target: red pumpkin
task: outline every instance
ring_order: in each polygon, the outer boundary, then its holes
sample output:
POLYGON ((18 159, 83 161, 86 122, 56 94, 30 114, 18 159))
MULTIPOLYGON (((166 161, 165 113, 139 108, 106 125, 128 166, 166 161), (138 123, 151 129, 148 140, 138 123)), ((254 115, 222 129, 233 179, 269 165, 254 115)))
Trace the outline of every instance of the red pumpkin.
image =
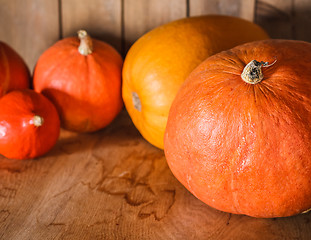
POLYGON ((215 55, 207 59, 192 72, 178 93, 170 110, 165 136, 165 154, 170 168, 179 181, 198 198, 214 208, 231 213, 248 215, 258 217, 281 217, 295 215, 311 208, 311 66, 311 44, 306 42, 285 40, 267 40, 242 45, 215 55))
POLYGON ((27 66, 21 56, 8 45, 4 42, 0 42, 0 97, 9 91, 17 89, 29 88, 30 78, 30 74, 27 66))
POLYGON ((60 130, 60 122, 57 111, 53 104, 45 97, 41 94, 29 89, 22 90, 16 90, 6 94, 0 100, 0 154, 1 154, 8 158, 23 159, 35 158, 43 155, 49 151, 55 144, 59 136, 60 130))
POLYGON ((35 68, 33 80, 35 91, 40 92, 49 98, 55 105, 59 113, 63 127, 69 130, 80 132, 92 132, 100 129, 108 125, 116 116, 120 111, 123 105, 121 94, 121 72, 123 60, 118 52, 112 47, 104 42, 90 38, 85 31, 79 31, 79 38, 75 37, 70 37, 59 41, 44 52, 40 57, 35 68))

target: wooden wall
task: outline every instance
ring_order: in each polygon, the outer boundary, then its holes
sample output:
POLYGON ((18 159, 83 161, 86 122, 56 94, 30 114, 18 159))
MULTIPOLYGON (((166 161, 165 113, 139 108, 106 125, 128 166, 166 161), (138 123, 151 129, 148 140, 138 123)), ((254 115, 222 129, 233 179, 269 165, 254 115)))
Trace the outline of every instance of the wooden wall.
POLYGON ((311 22, 311 0, 305 0, 44 0, 43 0, 0 0, 0 40, 7 42, 22 55, 32 70, 41 53, 56 41, 64 37, 75 35, 78 29, 84 28, 93 36, 111 43, 124 55, 134 41, 147 31, 161 24, 184 17, 207 14, 222 14, 238 16, 255 22, 262 26, 274 38, 280 38, 297 39, 311 41, 311 31, 309 30, 311 22))

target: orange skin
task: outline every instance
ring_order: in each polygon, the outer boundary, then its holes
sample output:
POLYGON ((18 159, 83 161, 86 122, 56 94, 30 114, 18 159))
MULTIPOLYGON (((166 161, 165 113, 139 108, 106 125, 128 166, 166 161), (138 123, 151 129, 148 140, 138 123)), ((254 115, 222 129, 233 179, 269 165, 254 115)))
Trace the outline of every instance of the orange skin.
POLYGON ((127 110, 133 122, 144 138, 158 148, 163 149, 163 138, 170 106, 180 87, 193 69, 204 60, 208 57, 216 53, 233 47, 243 43, 256 40, 267 39, 268 35, 258 26, 253 23, 238 18, 225 16, 203 16, 201 17, 193 17, 175 21, 156 28, 143 36, 137 41, 133 45, 126 56, 123 69, 123 84, 122 89, 123 99, 127 110), (136 95, 136 101, 140 101, 141 109, 137 108, 133 100, 133 94, 136 95))
POLYGON ((169 167, 178 180, 191 192, 198 198, 207 204, 217 209, 227 212, 265 218, 282 217, 298 214, 311 208, 311 80, 311 44, 301 41, 279 40, 266 40, 243 45, 210 57, 197 67, 189 76, 177 95, 170 110, 165 136, 165 153, 169 167), (255 85, 242 81, 241 74, 245 65, 254 59, 275 64, 262 68, 264 79, 255 85))
POLYGON ((20 89, 29 88, 30 80, 30 73, 28 68, 26 64, 19 54, 4 42, 0 42, 0 97, 9 91, 16 89, 20 89))
POLYGON ((58 139, 60 131, 60 120, 56 109, 52 103, 45 97, 41 94, 29 89, 22 90, 16 90, 6 94, 0 100, 0 154, 1 154, 8 158, 19 159, 29 159, 38 157, 45 154, 54 146, 58 139), (43 120, 42 126, 35 126, 34 120, 34 116, 40 116, 43 120))
POLYGON ((94 132, 108 125, 117 115, 121 111, 123 104, 121 93, 121 72, 123 61, 119 53, 111 46, 101 41, 93 39, 94 52, 86 56, 80 54, 78 50, 80 42, 77 37, 71 37, 59 41, 43 53, 40 57, 35 68, 34 75, 34 90, 42 93, 46 96, 55 104, 61 118, 62 126, 66 129, 78 132, 94 132))

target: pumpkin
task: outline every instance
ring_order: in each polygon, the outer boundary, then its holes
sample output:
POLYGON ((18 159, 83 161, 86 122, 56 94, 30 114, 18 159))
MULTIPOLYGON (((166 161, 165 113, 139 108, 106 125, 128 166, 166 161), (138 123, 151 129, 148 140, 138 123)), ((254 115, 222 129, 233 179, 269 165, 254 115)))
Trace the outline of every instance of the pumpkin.
POLYGON ((38 60, 34 72, 33 82, 35 91, 42 93, 50 99, 55 105, 60 115, 62 126, 66 129, 78 132, 94 132, 108 125, 117 115, 121 111, 123 104, 121 93, 121 72, 123 61, 119 53, 113 47, 102 41, 90 38, 86 31, 80 30, 77 37, 68 37, 57 42, 43 53, 38 60))
POLYGON ((20 89, 29 88, 30 80, 30 73, 28 68, 26 64, 20 55, 13 49, 5 43, 0 41, 0 97, 9 91, 16 89, 20 89))
POLYGON ((56 109, 52 103, 45 97, 41 94, 29 89, 25 89, 21 90, 15 90, 8 93, 0 99, 0 154, 1 154, 8 158, 19 159, 27 159, 39 157, 45 154, 54 146, 58 139, 60 131, 60 120, 56 109))
POLYGON ((209 56, 216 53, 243 43, 268 38, 267 34, 258 26, 251 22, 234 17, 224 16, 211 16, 192 17, 171 22, 158 27, 147 33, 135 42, 127 54, 124 62, 123 73, 123 80, 122 93, 125 106, 134 124, 145 139, 158 148, 163 149, 163 138, 170 106, 180 87, 188 75, 195 67, 209 56))
POLYGON ((311 44, 303 41, 285 40, 266 40, 245 44, 212 56, 199 65, 190 75, 178 93, 170 109, 164 142, 165 155, 171 171, 184 186, 199 199, 216 209, 232 213, 267 218, 296 215, 311 208, 311 70, 311 44))

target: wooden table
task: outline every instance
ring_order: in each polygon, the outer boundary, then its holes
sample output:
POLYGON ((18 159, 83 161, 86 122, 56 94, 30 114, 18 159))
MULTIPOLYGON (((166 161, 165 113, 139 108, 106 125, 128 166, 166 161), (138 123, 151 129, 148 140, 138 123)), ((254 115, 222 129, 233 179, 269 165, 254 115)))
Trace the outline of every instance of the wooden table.
POLYGON ((112 124, 104 130, 91 134, 78 134, 62 130, 61 136, 56 146, 44 157, 34 160, 20 161, 10 160, 0 157, 0 239, 8 240, 13 239, 23 240, 28 239, 137 239, 248 239, 311 239, 311 213, 286 218, 274 219, 258 219, 240 215, 234 215, 218 211, 206 205, 194 197, 174 178, 167 165, 163 151, 159 150, 148 143, 141 137, 124 110, 112 124))

